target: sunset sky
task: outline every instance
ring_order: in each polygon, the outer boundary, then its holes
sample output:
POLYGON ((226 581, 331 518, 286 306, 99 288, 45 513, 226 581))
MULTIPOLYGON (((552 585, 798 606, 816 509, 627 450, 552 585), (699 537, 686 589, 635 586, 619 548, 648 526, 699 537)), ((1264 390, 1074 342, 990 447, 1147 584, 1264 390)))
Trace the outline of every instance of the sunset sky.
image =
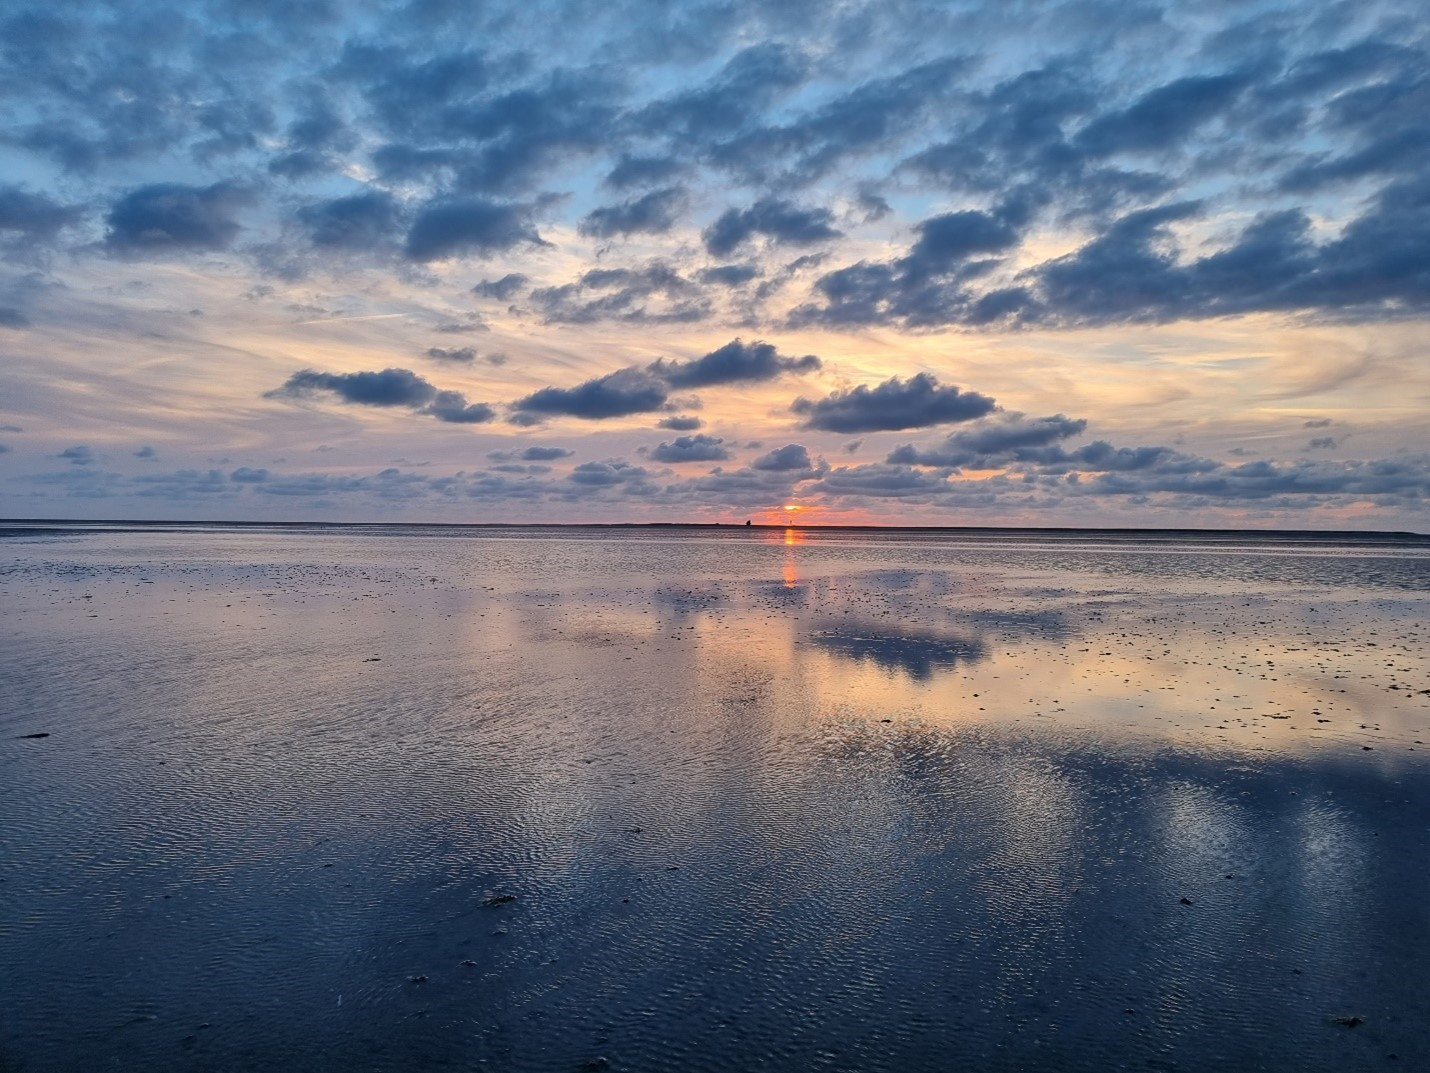
POLYGON ((0 513, 6 517, 514 522, 783 520, 895 524, 1430 529, 1430 15, 1423 3, 900 2, 524 3, 72 3, 4 4, 0 47, 0 513))

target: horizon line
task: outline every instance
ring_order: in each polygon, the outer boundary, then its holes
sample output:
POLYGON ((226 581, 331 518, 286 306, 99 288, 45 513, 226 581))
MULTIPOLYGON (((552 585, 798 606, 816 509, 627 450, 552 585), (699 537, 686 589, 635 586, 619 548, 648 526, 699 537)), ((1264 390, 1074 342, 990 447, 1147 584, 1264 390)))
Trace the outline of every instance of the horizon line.
POLYGON ((1282 529, 1129 526, 935 525, 885 525, 877 524, 649 521, 637 522, 489 522, 263 520, 175 519, 121 519, 0 518, 0 528, 45 526, 62 528, 104 525, 148 527, 163 526, 195 526, 344 528, 367 527, 410 528, 532 529, 568 528, 573 529, 732 529, 838 531, 1033 533, 1170 533, 1224 535, 1299 536, 1430 539, 1430 534, 1406 530, 1282 529))

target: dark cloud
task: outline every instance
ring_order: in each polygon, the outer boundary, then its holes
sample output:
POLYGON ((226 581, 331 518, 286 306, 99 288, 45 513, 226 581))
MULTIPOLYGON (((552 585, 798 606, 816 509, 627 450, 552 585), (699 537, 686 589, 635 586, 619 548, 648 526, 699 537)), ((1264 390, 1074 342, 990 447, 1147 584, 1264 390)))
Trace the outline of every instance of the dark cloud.
POLYGON ((666 463, 706 462, 727 460, 731 455, 724 445, 723 439, 702 434, 697 434, 692 436, 680 436, 672 442, 662 442, 650 451, 651 460, 666 463))
POLYGON ((652 191, 638 198, 616 205, 597 208, 587 215, 578 226, 579 234, 605 238, 641 233, 663 234, 674 227, 686 203, 686 193, 682 187, 676 186, 652 191))
POLYGON ((1330 427, 1333 423, 1332 419, 1314 419, 1305 421, 1302 427, 1309 428, 1321 428, 1330 427))
POLYGON ((132 453, 134 457, 145 460, 155 459, 157 453, 152 446, 146 445, 141 447, 132 453))
POLYGON ((1333 437, 1328 436, 1326 437, 1315 437, 1310 440, 1307 445, 1307 449, 1334 449, 1338 445, 1337 440, 1333 437))
POLYGON ((654 262, 640 268, 605 268, 588 270, 574 283, 532 290, 530 299, 548 323, 586 324, 606 320, 617 320, 639 323, 692 323, 705 319, 711 312, 710 303, 693 283, 665 262, 654 262))
POLYGON ((429 404, 417 412, 432 416, 441 421, 449 423, 466 424, 486 423, 495 420, 496 412, 492 406, 484 403, 469 403, 461 392, 449 390, 443 390, 436 393, 429 404))
POLYGON ((773 450, 753 461, 750 466, 756 470, 772 472, 786 472, 811 470, 815 467, 805 446, 797 444, 789 444, 783 447, 773 450))
POLYGON ((729 209, 701 234, 707 251, 714 256, 727 256, 755 236, 763 236, 776 243, 799 246, 813 245, 840 237, 842 233, 831 227, 832 213, 825 209, 805 209, 785 200, 766 198, 758 201, 746 210, 729 209))
POLYGON ((703 423, 699 417, 683 415, 672 415, 661 420, 657 423, 657 427, 673 431, 693 431, 702 427, 703 423))
POLYGON ((367 250, 376 248, 390 241, 399 226, 399 210, 394 198, 381 190, 363 193, 308 205, 299 209, 297 215, 315 246, 348 250, 367 250))
POLYGON ((569 449, 557 447, 531 446, 523 449, 519 456, 526 461, 551 461, 572 456, 575 452, 569 449))
POLYGON ((230 182, 219 182, 207 187, 195 187, 172 183, 160 183, 136 188, 115 202, 107 216, 106 246, 115 253, 136 257, 195 251, 220 250, 228 247, 241 229, 233 213, 254 201, 253 192, 230 182))
POLYGON ((0 328, 6 328, 14 330, 21 330, 31 327, 31 320, 19 309, 7 306, 0 306, 0 328))
POLYGON ((702 283, 715 284, 732 288, 740 286, 760 276, 763 272, 756 264, 733 264, 710 267, 703 269, 695 277, 702 283))
POLYGON ((529 282, 528 276, 518 273, 509 273, 495 280, 484 280, 475 285, 472 289, 472 293, 482 296, 504 301, 508 301, 523 289, 529 282))
POLYGON ((661 410, 666 402, 668 389, 664 381, 641 369, 625 368, 568 389, 550 387, 539 390, 513 403, 513 411, 537 418, 547 416, 571 416, 591 420, 599 420, 661 410))
POLYGON ((862 384, 848 391, 837 391, 818 401, 799 398, 791 407, 792 411, 803 416, 806 428, 843 433, 852 433, 915 428, 972 420, 994 410, 995 400, 975 392, 964 391, 954 386, 940 386, 933 376, 922 372, 905 382, 896 376, 872 388, 862 384))
POLYGON ((919 224, 917 230, 919 237, 898 267, 907 274, 921 277, 944 272, 974 255, 1003 252, 1019 242, 1018 233, 1005 221, 980 211, 963 211, 930 218, 919 224))
POLYGON ((695 388, 729 383, 767 381, 787 372, 802 373, 818 370, 822 364, 815 355, 792 357, 780 355, 773 345, 759 341, 747 344, 738 338, 721 347, 699 358, 687 361, 658 360, 647 367, 651 373, 662 378, 674 388, 695 388))
POLYGON ((730 59, 718 73, 704 85, 650 103, 632 116, 632 126, 639 133, 673 139, 677 142, 702 146, 714 138, 734 132, 746 125, 765 107, 803 82, 808 74, 808 65, 802 54, 782 43, 771 42, 748 47, 730 59))
POLYGON ((716 142, 705 152, 705 159, 754 183, 808 183, 820 177, 851 156, 881 151, 927 120, 940 103, 947 103, 958 72, 966 65, 961 59, 943 58, 864 83, 784 123, 757 125, 716 142))
POLYGON ((496 415, 492 407, 483 403, 469 404, 460 392, 439 389, 417 374, 405 369, 390 368, 377 372, 362 372, 339 374, 302 370, 294 374, 279 388, 265 394, 270 398, 305 398, 321 392, 332 393, 344 402, 381 407, 406 407, 444 422, 465 424, 490 422, 496 415))
POLYGON ((306 397, 319 392, 331 392, 346 402, 364 405, 421 407, 431 401, 438 390, 422 377, 406 369, 389 368, 378 372, 362 372, 338 374, 321 372, 309 369, 293 373, 281 388, 267 393, 266 397, 306 397))
POLYGON ((481 257, 489 257, 521 245, 547 245, 529 221, 529 210, 523 206, 477 198, 468 198, 430 203, 417 214, 407 235, 405 252, 410 259, 424 262, 471 254, 481 257))
POLYGON ((262 483, 267 480, 270 474, 268 470, 263 468, 238 467, 229 474, 229 479, 235 483, 250 484, 262 483))
POLYGON ((643 485, 649 475, 645 469, 620 460, 601 462, 588 462, 576 466, 566 479, 572 484, 589 488, 600 488, 631 484, 643 485))
POLYGON ((426 351, 426 356, 436 361, 451 364, 471 364, 476 360, 477 352, 473 347, 452 348, 432 347, 426 351))
POLYGON ((803 305, 791 313, 794 324, 820 323, 833 326, 902 321, 918 328, 960 320, 977 321, 986 314, 965 288, 968 282, 987 272, 999 262, 996 258, 978 260, 979 255, 997 255, 1019 245, 1019 232, 1005 219, 982 211, 969 210, 932 217, 917 225, 917 239, 904 257, 885 263, 860 262, 820 277, 814 286, 826 305, 803 305))
POLYGON ((96 455, 93 449, 87 445, 76 445, 67 448, 60 452, 56 457, 75 465, 88 465, 96 461, 96 455))
POLYGON ((1087 425, 1086 420, 1069 418, 1061 414, 1030 420, 1019 414, 1009 414, 986 419, 973 426, 950 434, 941 444, 929 449, 918 449, 909 443, 896 449, 887 458, 888 463, 957 467, 974 467, 1000 464, 1007 461, 1039 456, 1042 449, 1083 432, 1087 425))
POLYGON ((1101 115, 1086 126, 1077 136, 1077 143, 1091 153, 1102 156, 1116 153, 1160 150, 1175 144, 1197 127, 1223 113, 1248 84, 1245 74, 1184 77, 1149 91, 1126 109, 1101 115))
POLYGON ((618 190, 647 186, 666 184, 684 174, 689 166, 675 157, 649 157, 624 155, 606 176, 604 181, 605 185, 618 190))
POLYGON ((0 185, 0 232, 12 232, 24 237, 29 242, 53 239, 61 229, 78 223, 84 213, 82 207, 66 205, 41 194, 30 193, 22 187, 14 185, 0 185))

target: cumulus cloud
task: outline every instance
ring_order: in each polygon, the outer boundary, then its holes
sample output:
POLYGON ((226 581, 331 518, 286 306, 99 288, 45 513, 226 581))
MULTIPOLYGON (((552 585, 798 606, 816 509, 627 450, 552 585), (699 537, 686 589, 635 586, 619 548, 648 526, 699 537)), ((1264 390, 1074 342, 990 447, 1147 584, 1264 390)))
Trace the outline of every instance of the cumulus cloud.
POLYGON ((595 268, 584 272, 576 282, 558 286, 534 289, 529 297, 548 323, 586 324, 610 319, 636 323, 687 323, 703 320, 712 312, 710 304, 687 278, 666 262, 657 261, 638 267, 595 268))
POLYGON ((528 276, 520 273, 509 273, 495 280, 484 280, 472 287, 472 293, 482 296, 504 301, 508 301, 523 289, 529 282, 528 276))
POLYGON ((647 368, 675 388, 696 388, 720 384, 771 380, 785 372, 802 373, 818 370, 821 366, 820 359, 812 354, 794 357, 780 355, 773 345, 760 341, 747 344, 738 338, 699 358, 687 361, 668 361, 662 358, 647 368))
POLYGON ((88 465, 95 461, 97 456, 93 449, 87 445, 76 445, 64 449, 56 457, 75 465, 88 465))
POLYGON ((43 194, 33 193, 18 185, 0 184, 0 232, 8 232, 28 242, 52 241, 60 230, 78 223, 84 214, 82 207, 64 204, 43 194))
POLYGON ((677 463, 719 461, 728 459, 730 454, 722 438, 701 434, 690 436, 682 436, 671 442, 662 442, 650 451, 651 460, 666 463, 677 463))
POLYGON ((241 229, 233 215, 241 208, 253 203, 255 197, 251 190, 230 182, 219 182, 207 187, 196 187, 173 183, 157 183, 136 188, 117 200, 108 212, 105 245, 115 253, 132 257, 158 256, 194 251, 222 250, 230 245, 241 229))
POLYGON ((687 199, 683 187, 675 186, 651 191, 638 198, 615 205, 596 208, 579 223, 578 232, 584 235, 602 238, 616 237, 640 233, 662 234, 673 228, 687 199))
POLYGON ((658 411, 666 405, 668 390, 664 381, 639 368, 626 368, 588 381, 569 389, 553 387, 543 388, 513 403, 514 411, 537 417, 570 416, 590 420, 598 420, 658 411))
POLYGON ((426 262, 467 255, 489 257, 522 245, 547 245, 530 222, 528 207, 480 198, 465 198, 430 203, 419 210, 406 237, 405 250, 407 257, 415 261, 426 262))
POLYGON ((781 245, 807 246, 829 241, 841 237, 841 233, 832 227, 832 213, 825 209, 800 207, 790 201, 765 197, 744 210, 728 209, 701 234, 704 244, 711 256, 726 257, 754 237, 761 236, 781 245))
POLYGON ((772 472, 782 472, 805 471, 815 469, 806 446, 792 443, 762 455, 751 463, 753 469, 772 472))
POLYGON ((687 415, 672 415, 662 419, 657 423, 657 427, 673 431, 693 431, 702 427, 703 422, 699 417, 687 415))
POLYGON ((837 391, 817 401, 799 397, 791 406, 792 411, 803 416, 806 428, 841 433, 853 433, 916 428, 971 420, 986 415, 995 408, 994 400, 976 392, 964 391, 955 386, 941 386, 932 375, 921 373, 904 381, 896 376, 872 388, 864 384, 847 391, 837 391))
POLYGON ((520 454, 521 458, 528 461, 550 461, 572 456, 575 452, 569 449, 551 446, 532 445, 522 450, 520 454))
POLYGON ((462 393, 438 388, 414 372, 399 368, 389 368, 377 372, 329 373, 309 369, 296 372, 279 388, 265 394, 269 398, 305 398, 327 392, 348 403, 380 407, 406 407, 444 422, 464 424, 484 423, 495 419, 496 413, 492 407, 483 403, 469 404, 462 393))
POLYGON ((1030 420, 1019 414, 1006 414, 983 420, 972 426, 952 433, 938 446, 923 449, 907 444, 895 449, 887 458, 890 463, 956 467, 993 465, 1012 459, 1036 457, 1043 448, 1083 432, 1087 426, 1086 420, 1069 418, 1061 414, 1030 420))
POLYGON ((315 246, 343 250, 371 250, 389 242, 400 225, 400 216, 397 203, 391 195, 383 191, 371 191, 363 193, 302 206, 297 215, 315 246))

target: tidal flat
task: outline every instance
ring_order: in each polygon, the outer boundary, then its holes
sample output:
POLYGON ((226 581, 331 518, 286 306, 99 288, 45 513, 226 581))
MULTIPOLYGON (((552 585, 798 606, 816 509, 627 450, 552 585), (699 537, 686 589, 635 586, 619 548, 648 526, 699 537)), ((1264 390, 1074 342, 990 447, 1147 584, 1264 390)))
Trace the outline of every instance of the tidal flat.
POLYGON ((1351 535, 775 529, 8 525, 0 538, 0 1070, 889 1070, 1430 1070, 1430 538, 1351 535))

